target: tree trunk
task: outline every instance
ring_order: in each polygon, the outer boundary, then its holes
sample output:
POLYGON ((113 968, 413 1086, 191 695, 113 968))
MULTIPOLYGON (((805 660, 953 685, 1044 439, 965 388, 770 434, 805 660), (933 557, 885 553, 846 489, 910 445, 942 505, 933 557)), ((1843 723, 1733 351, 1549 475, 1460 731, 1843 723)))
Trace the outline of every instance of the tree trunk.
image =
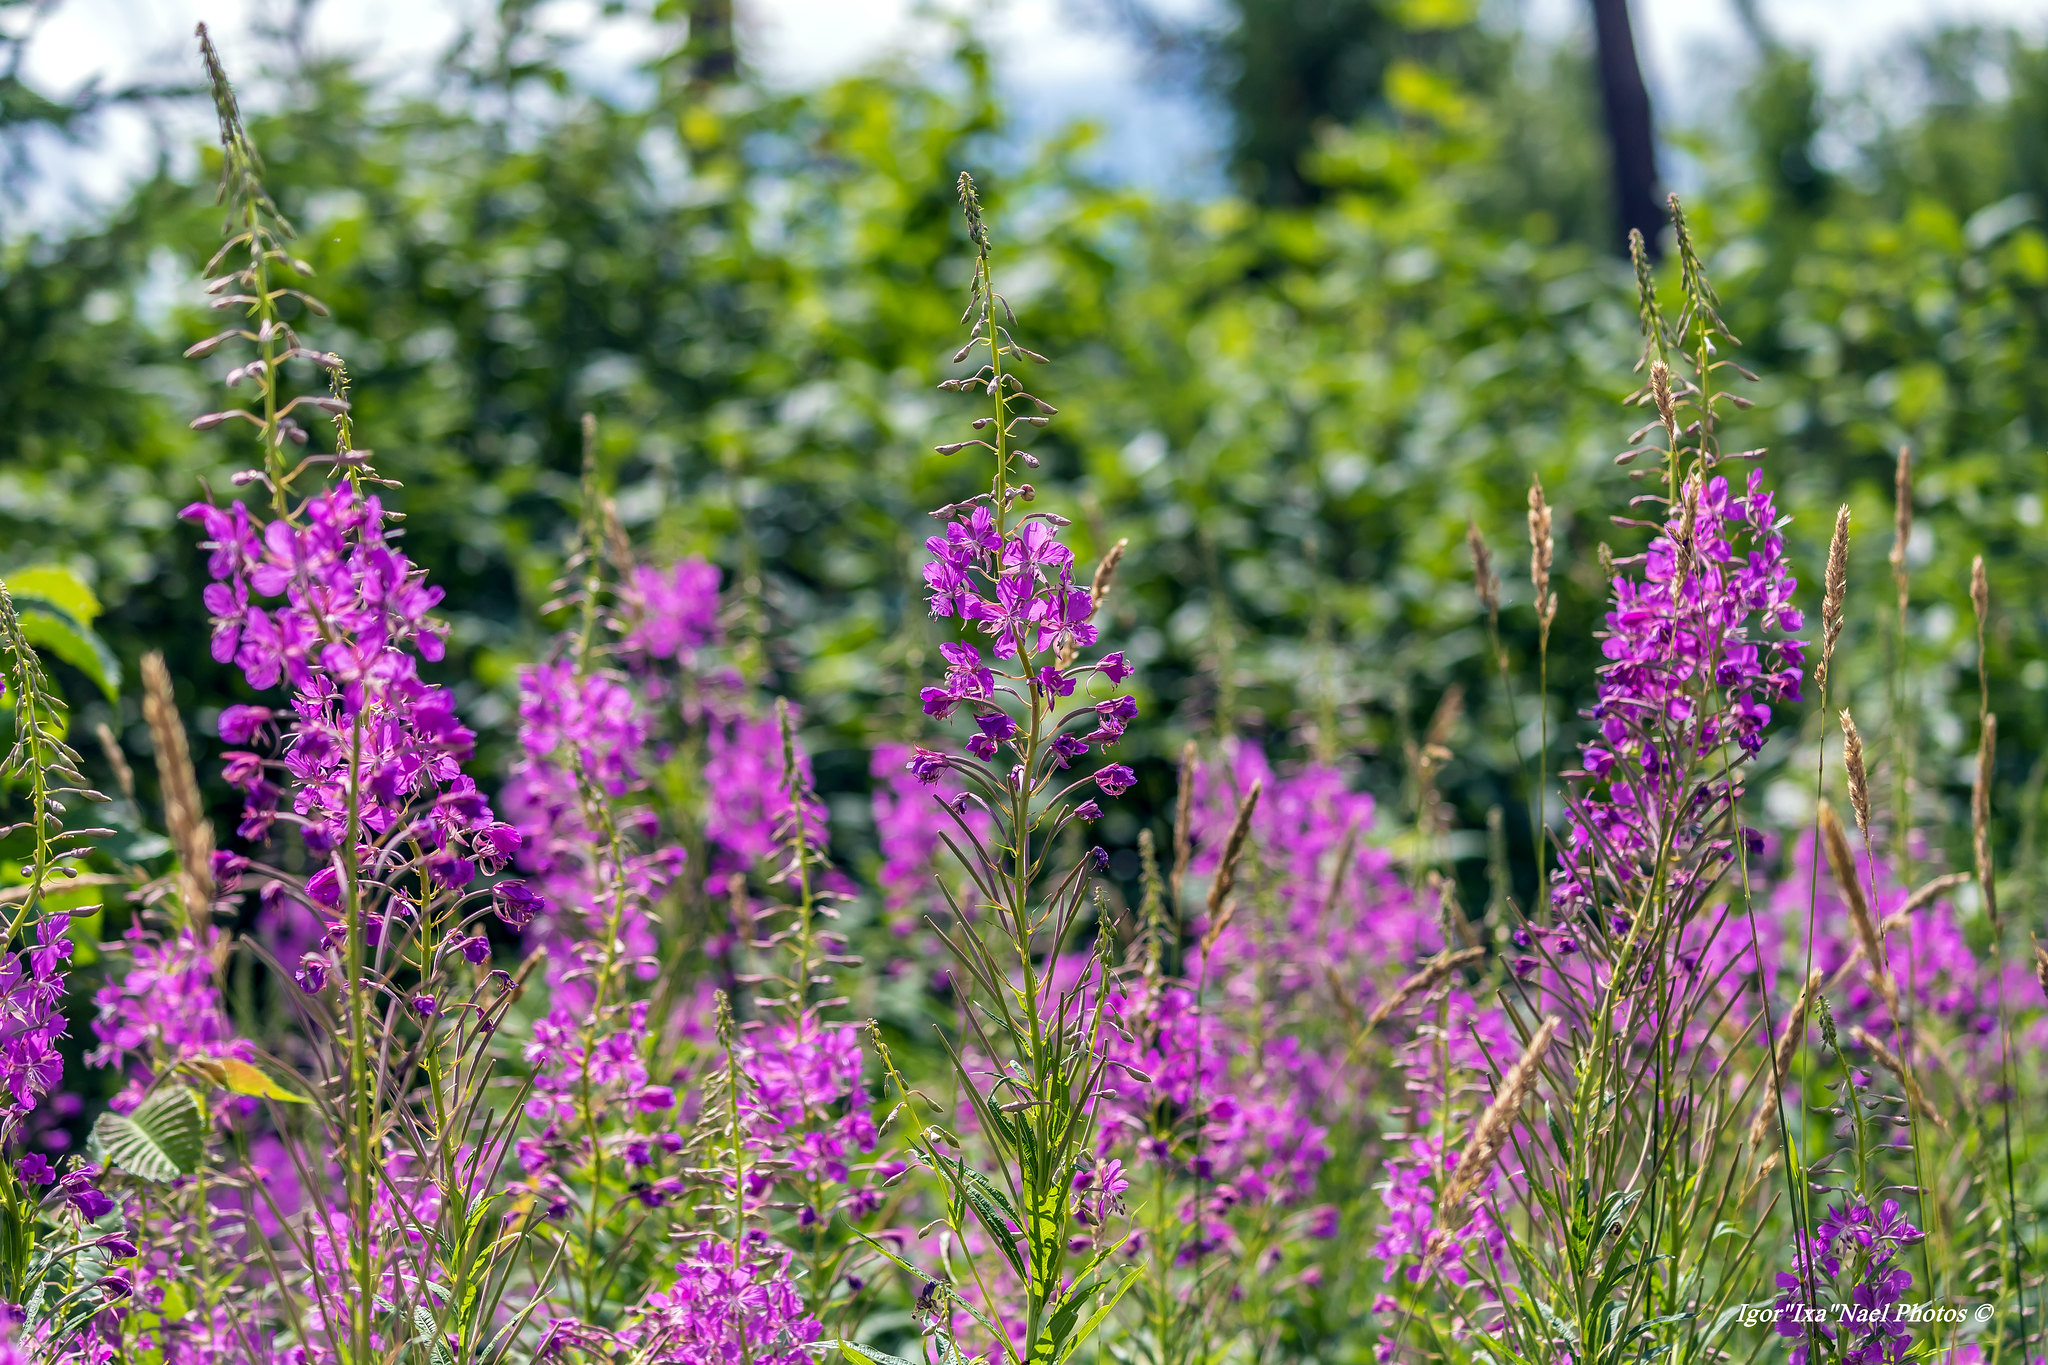
POLYGON ((734 30, 733 0, 693 0, 689 7, 689 49, 691 56, 691 74, 696 81, 707 84, 721 83, 731 79, 737 72, 738 56, 734 30))
POLYGON ((1651 105, 1637 57, 1627 0, 1591 0, 1605 122, 1611 157, 1612 180, 1618 229, 1614 247, 1626 256, 1629 230, 1641 231, 1647 247, 1655 255, 1666 218, 1657 192, 1657 176, 1651 105))

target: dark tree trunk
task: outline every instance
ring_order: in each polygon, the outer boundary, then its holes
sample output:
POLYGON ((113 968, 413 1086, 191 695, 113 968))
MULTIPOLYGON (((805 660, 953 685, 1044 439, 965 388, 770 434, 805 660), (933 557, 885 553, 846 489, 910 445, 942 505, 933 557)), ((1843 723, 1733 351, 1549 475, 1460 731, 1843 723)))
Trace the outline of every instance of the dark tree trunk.
POLYGON ((1627 0, 1591 0, 1604 114, 1611 157, 1612 181, 1618 228, 1615 246, 1625 256, 1628 231, 1640 230, 1647 246, 1655 254, 1665 217, 1657 191, 1657 173, 1650 101, 1637 57, 1627 0))
POLYGON ((734 31, 733 0, 694 0, 689 7, 689 31, 688 40, 693 78, 702 83, 721 83, 732 78, 737 72, 738 57, 734 31))

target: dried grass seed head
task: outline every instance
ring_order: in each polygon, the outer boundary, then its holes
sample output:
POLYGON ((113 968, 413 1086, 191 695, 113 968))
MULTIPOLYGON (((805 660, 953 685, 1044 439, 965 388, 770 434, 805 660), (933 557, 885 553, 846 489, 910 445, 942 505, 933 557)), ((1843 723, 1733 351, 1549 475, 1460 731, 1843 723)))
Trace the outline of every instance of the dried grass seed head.
POLYGON ((1843 611, 1846 593, 1846 574, 1851 512, 1845 503, 1839 508, 1829 549, 1824 579, 1822 657, 1815 670, 1816 684, 1824 689, 1833 654, 1843 628, 1843 611))
POLYGON ((1844 737, 1844 759, 1848 780, 1852 807, 1860 834, 1868 841, 1870 825, 1870 800, 1863 744, 1850 711, 1844 707, 1838 714, 1844 737))
POLYGON ((1823 801, 1820 806, 1819 819, 1825 852, 1839 892, 1847 906, 1854 932, 1878 989, 1893 1017, 1898 1017, 1898 997, 1896 984, 1891 979, 1880 933, 1864 891, 1854 856, 1843 826, 1830 803, 1823 801))
POLYGON ((1668 365, 1660 359, 1651 364, 1649 380, 1650 396, 1674 449, 1680 439, 1668 365))
POLYGON ((1995 770, 1997 716, 1987 711, 1983 717, 1972 795, 1972 827, 1974 864, 1978 883, 1990 922, 1996 928, 2000 926, 1990 839, 1991 785, 1995 770))
POLYGON ((143 712, 151 732, 167 830, 179 861, 179 888, 186 923, 203 925, 210 917, 215 891, 211 865, 214 842, 210 824, 206 821, 183 724, 176 704, 172 682, 162 655, 152 651, 142 659, 143 712))
POLYGON ((1528 522, 1531 545, 1531 579, 1535 594, 1535 607, 1539 626, 1546 630, 1554 619, 1557 604, 1551 590, 1554 548, 1552 511, 1546 500, 1539 480, 1532 479, 1528 495, 1528 522))
POLYGON ((1499 581, 1493 570, 1490 551, 1475 521, 1468 519, 1467 542, 1473 566, 1477 596, 1490 619, 1497 617, 1499 605, 1499 581))
POLYGON ((1913 519, 1912 492, 1912 461, 1909 447, 1900 446, 1895 471, 1895 539, 1889 558, 1896 577, 1904 578, 1907 548, 1911 535, 1913 519))
POLYGON ((1505 1146, 1522 1107, 1536 1085, 1544 1055, 1561 1023, 1559 1015, 1546 1016, 1518 1060, 1502 1078, 1494 1099, 1478 1122, 1442 1192, 1438 1207, 1445 1211, 1456 1210, 1479 1188, 1505 1146))

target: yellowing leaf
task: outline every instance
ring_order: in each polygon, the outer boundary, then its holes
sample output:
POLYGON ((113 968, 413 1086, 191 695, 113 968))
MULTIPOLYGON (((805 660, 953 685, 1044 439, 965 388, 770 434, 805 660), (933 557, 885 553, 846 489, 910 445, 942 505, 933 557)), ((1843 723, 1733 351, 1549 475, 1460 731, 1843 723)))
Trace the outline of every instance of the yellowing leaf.
POLYGON ((231 1057, 215 1059, 215 1064, 223 1075, 220 1084, 231 1093, 295 1103, 307 1103, 306 1098, 285 1088, 260 1069, 246 1062, 231 1057))
POLYGON ((18 570, 6 576, 5 583, 10 594, 19 599, 39 599, 53 605, 82 625, 89 626, 101 612, 102 607, 91 587, 70 569, 59 565, 35 565, 18 570))

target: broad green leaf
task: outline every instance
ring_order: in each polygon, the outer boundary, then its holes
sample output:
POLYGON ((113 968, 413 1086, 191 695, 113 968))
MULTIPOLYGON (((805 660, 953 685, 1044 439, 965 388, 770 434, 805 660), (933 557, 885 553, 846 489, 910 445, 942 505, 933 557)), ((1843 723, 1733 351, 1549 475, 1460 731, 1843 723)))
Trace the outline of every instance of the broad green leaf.
POLYGON ((44 564, 26 567, 7 575, 4 581, 9 594, 19 603, 33 600, 47 603, 83 626, 90 627, 103 609, 91 587, 70 569, 59 565, 44 564))
POLYGON ((125 1116, 109 1113, 101 1115, 93 1130, 112 1164, 143 1179, 162 1183, 197 1171, 203 1155, 204 1126, 198 1098, 183 1086, 168 1086, 149 1096, 133 1113, 125 1116))
POLYGON ((47 610, 26 600, 18 604, 18 614, 24 637, 37 649, 46 651, 87 675, 111 701, 117 700, 122 675, 119 661, 102 639, 88 627, 78 624, 73 618, 53 610, 47 610))

